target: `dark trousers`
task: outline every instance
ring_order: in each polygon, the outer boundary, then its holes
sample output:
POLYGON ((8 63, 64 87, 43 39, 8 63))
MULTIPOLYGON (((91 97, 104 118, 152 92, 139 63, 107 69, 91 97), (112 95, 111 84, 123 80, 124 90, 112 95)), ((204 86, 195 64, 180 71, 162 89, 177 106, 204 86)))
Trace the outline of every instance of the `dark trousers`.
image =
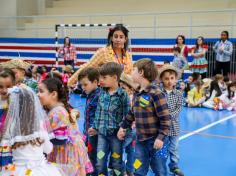
POLYGON ((216 61, 216 65, 215 74, 222 74, 223 71, 223 76, 228 76, 228 75, 230 72, 230 61, 228 62, 220 62, 216 61))
POLYGON ((74 70, 74 60, 64 60, 64 65, 71 65, 74 70))

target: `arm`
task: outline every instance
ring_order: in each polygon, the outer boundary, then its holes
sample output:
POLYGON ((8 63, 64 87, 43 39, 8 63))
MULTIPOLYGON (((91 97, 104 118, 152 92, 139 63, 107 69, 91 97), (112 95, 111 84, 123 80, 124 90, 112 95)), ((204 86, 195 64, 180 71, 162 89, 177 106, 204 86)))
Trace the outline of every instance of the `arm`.
POLYGON ((158 133, 157 139, 163 141, 164 137, 168 135, 170 126, 170 115, 165 95, 163 93, 159 93, 153 96, 153 103, 155 108, 155 112, 160 122, 159 131, 159 135, 158 133))
POLYGON ((98 67, 104 63, 105 57, 105 53, 104 48, 100 49, 93 55, 93 56, 89 61, 80 66, 80 67, 71 77, 68 81, 68 86, 71 87, 75 84, 76 84, 78 77, 79 73, 85 68, 90 67, 98 67))
POLYGON ((49 139, 48 133, 45 133, 43 147, 43 152, 47 154, 51 153, 52 149, 53 151, 53 146, 49 139))
POLYGON ((181 112, 183 104, 183 98, 182 94, 178 94, 178 99, 177 103, 175 107, 176 107, 175 110, 176 111, 170 112, 170 114, 173 118, 174 117, 176 116, 181 112))
POLYGON ((76 64, 77 58, 76 46, 75 48, 73 45, 72 49, 71 54, 72 52, 72 56, 71 56, 73 59, 75 64, 76 64))
POLYGON ((227 51, 226 48, 224 48, 223 53, 226 55, 231 56, 233 51, 233 46, 231 42, 229 42, 229 47, 227 51))
POLYGON ((131 74, 132 70, 133 70, 133 66, 132 57, 130 53, 128 52, 126 52, 127 57, 126 64, 124 72, 127 74, 131 74))

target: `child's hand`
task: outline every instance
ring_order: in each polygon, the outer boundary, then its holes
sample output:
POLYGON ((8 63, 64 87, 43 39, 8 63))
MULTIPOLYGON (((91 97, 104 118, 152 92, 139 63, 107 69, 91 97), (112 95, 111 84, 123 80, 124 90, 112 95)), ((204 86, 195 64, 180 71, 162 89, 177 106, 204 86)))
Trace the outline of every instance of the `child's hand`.
POLYGON ((161 139, 156 139, 154 143, 154 144, 153 148, 156 149, 161 149, 163 146, 163 141, 159 140, 161 139))
POLYGON ((120 128, 117 134, 118 139, 120 140, 124 140, 125 134, 126 136, 126 129, 120 128))
POLYGON ((97 131, 95 129, 91 128, 88 129, 88 133, 90 136, 94 136, 97 135, 97 131))

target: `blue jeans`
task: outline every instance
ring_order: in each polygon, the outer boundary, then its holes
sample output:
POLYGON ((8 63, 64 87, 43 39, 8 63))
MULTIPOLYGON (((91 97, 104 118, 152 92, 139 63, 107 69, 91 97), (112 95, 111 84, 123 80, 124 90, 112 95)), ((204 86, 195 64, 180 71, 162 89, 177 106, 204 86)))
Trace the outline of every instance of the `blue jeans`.
POLYGON ((156 176, 167 176, 167 166, 166 168, 167 157, 159 157, 156 152, 160 151, 153 148, 155 138, 152 138, 144 141, 137 141, 135 149, 135 159, 134 166, 136 170, 134 175, 137 176, 146 176, 149 170, 149 165, 156 176))
POLYGON ((123 148, 124 146, 124 151, 126 152, 127 156, 127 160, 126 164, 124 161, 124 166, 126 171, 129 172, 134 172, 134 168, 133 166, 135 155, 135 148, 134 143, 136 139, 136 130, 132 130, 131 132, 127 133, 126 137, 125 138, 123 148))
POLYGON ((98 137, 97 156, 97 173, 98 175, 102 174, 106 176, 108 175, 108 164, 106 163, 109 163, 110 168, 113 170, 113 175, 116 176, 123 176, 122 154, 123 148, 123 142, 118 139, 117 136, 117 131, 113 133, 113 134, 105 136, 106 135, 99 134, 98 137), (110 162, 108 162, 109 155, 110 155, 110 162))
POLYGON ((179 136, 170 136, 168 137, 169 143, 169 147, 170 161, 169 165, 168 165, 170 169, 172 169, 176 167, 178 167, 179 157, 178 152, 178 148, 179 136))
POLYGON ((94 168, 94 172, 88 175, 94 176, 97 176, 96 168, 97 156, 97 149, 98 137, 97 135, 93 136, 89 136, 89 134, 87 137, 86 144, 88 148, 88 155, 91 162, 94 168))

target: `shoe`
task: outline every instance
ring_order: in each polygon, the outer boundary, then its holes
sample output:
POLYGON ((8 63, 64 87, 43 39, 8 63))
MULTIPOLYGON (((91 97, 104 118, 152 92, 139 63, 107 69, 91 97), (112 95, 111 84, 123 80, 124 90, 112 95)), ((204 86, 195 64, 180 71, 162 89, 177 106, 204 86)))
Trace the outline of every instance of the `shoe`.
POLYGON ((184 173, 178 168, 176 167, 169 170, 174 174, 178 176, 184 176, 184 173))

